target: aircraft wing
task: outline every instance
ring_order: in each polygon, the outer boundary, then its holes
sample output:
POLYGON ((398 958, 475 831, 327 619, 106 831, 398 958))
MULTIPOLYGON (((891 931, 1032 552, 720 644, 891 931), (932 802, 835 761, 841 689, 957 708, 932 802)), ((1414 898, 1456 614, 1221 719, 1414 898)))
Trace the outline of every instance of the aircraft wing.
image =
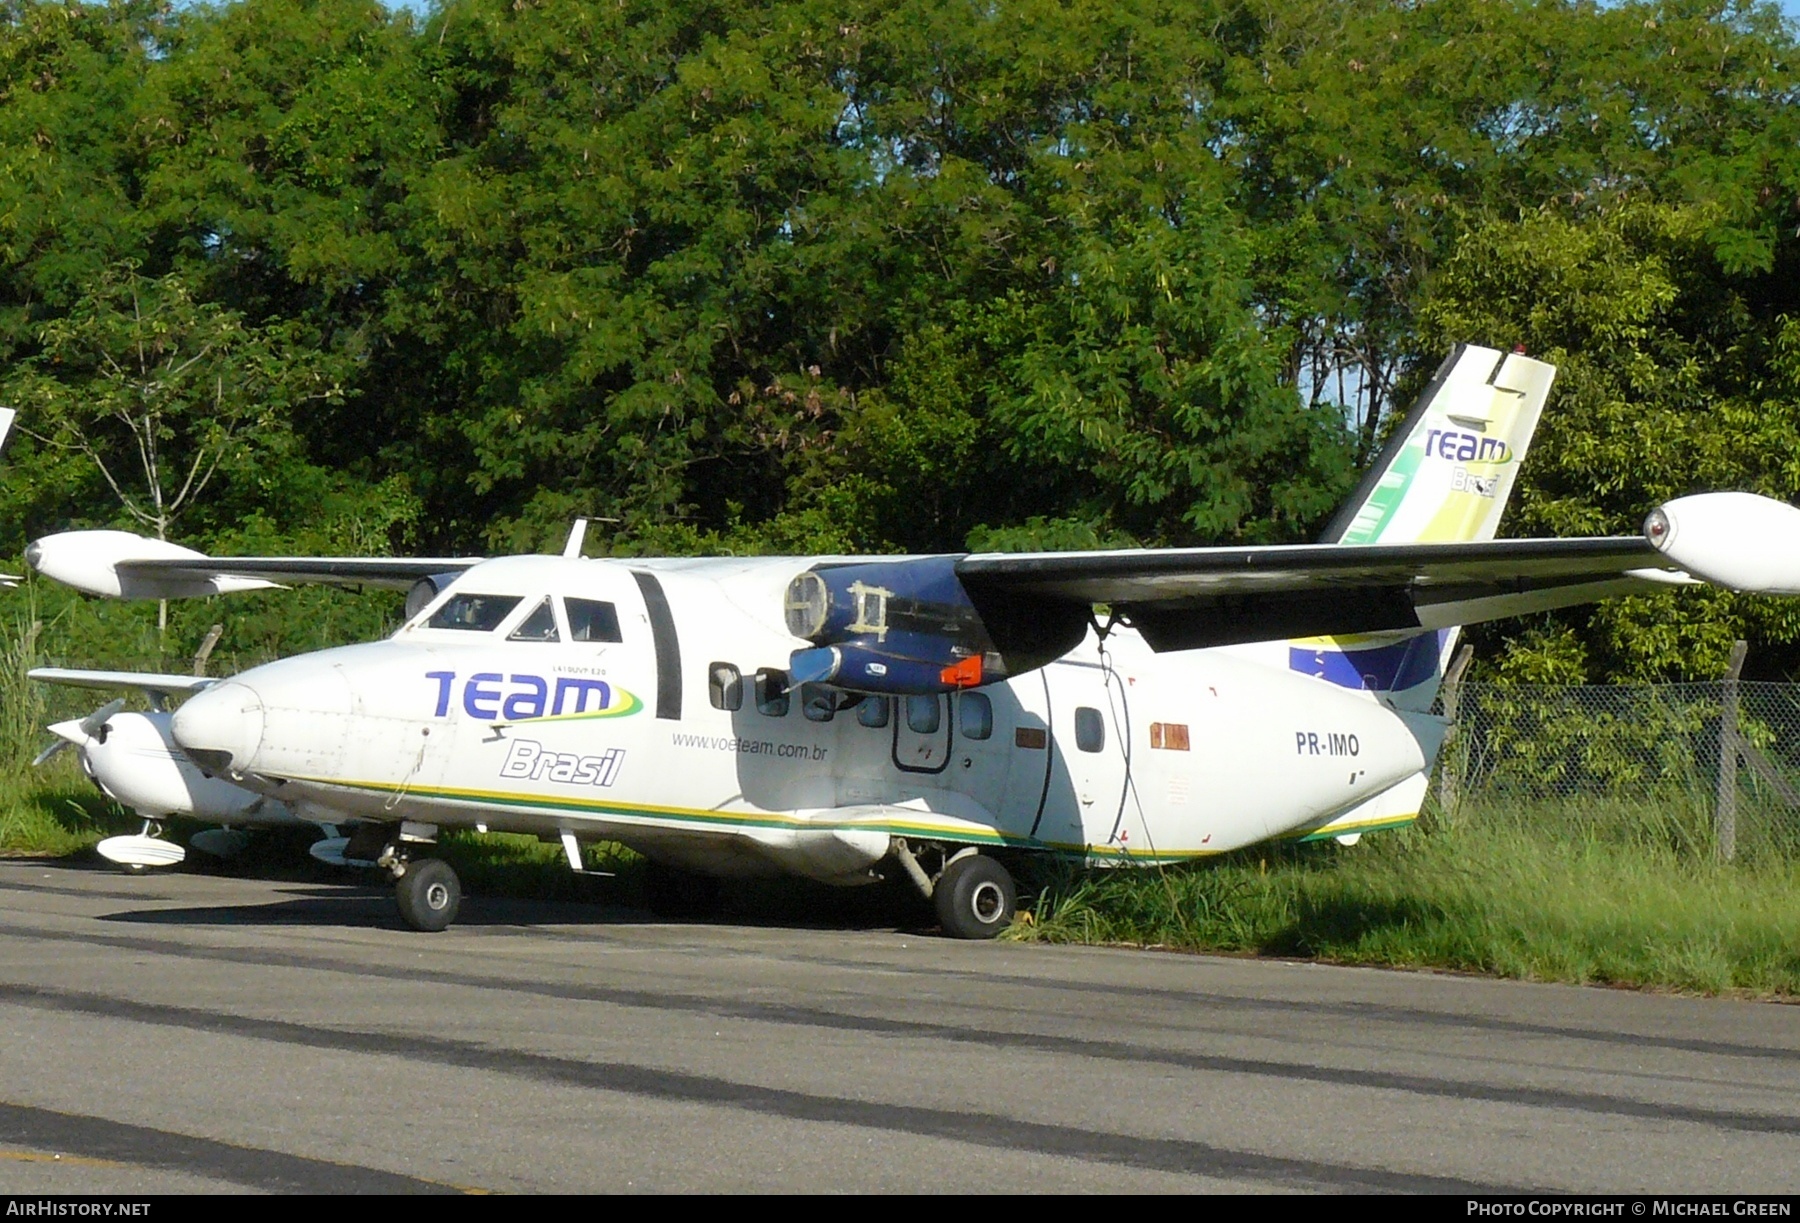
POLYGON ((211 557, 191 549, 119 530, 84 530, 45 536, 26 548, 26 563, 46 576, 90 594, 127 599, 158 599, 213 595, 300 582, 410 590, 419 580, 455 575, 478 563, 483 558, 303 557, 211 557))
POLYGON ((1605 596, 1694 581, 1645 536, 1363 546, 1319 545, 1032 554, 975 554, 958 560, 955 573, 991 625, 1032 607, 1105 605, 1131 622, 1155 650, 1173 650, 1281 638, 1443 627, 1573 605, 1605 596))
POLYGON ((484 558, 428 558, 348 557, 338 558, 262 557, 202 558, 169 558, 122 560, 114 565, 120 576, 150 583, 202 582, 222 578, 281 584, 297 582, 407 590, 420 579, 450 573, 460 573, 484 558))
POLYGON ((1300 546, 967 556, 956 561, 956 573, 985 620, 996 627, 1099 603, 1128 618, 1156 650, 1186 649, 1267 639, 1442 628, 1570 606, 1601 598, 1703 580, 1739 592, 1800 595, 1800 509, 1750 493, 1724 492, 1681 497, 1650 512, 1641 536, 1434 543, 1300 546))
POLYGON ((199 691, 219 682, 218 678, 187 675, 55 668, 34 668, 27 673, 29 679, 71 687, 112 690, 117 689, 133 689, 160 696, 199 691))

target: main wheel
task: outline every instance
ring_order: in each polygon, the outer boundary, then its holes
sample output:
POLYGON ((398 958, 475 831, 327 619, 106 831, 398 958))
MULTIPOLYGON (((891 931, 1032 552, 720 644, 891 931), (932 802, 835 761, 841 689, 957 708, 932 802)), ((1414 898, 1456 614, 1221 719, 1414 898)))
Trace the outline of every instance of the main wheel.
POLYGON ((1016 910, 1016 888, 1008 871, 994 859, 977 853, 953 861, 944 871, 933 889, 933 901, 944 933, 952 937, 967 939, 991 939, 1010 923, 1016 910))
POLYGON ((396 882, 396 898, 402 919, 414 929, 425 932, 436 932, 446 928, 456 919, 462 896, 460 882, 455 872, 447 863, 435 858, 421 858, 408 864, 405 872, 396 882))

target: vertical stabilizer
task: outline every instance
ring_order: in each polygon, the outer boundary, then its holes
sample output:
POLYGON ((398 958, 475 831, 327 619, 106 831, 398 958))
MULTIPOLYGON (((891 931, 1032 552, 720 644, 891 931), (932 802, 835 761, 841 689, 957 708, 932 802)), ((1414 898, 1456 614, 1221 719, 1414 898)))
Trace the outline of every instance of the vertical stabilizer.
POLYGON ((1323 541, 1347 544, 1457 542, 1492 539, 1546 401, 1555 373, 1554 367, 1524 356, 1463 344, 1452 352, 1376 460, 1368 476, 1325 533, 1323 541))
MULTIPOLYGON (((1555 368, 1525 356, 1462 344, 1449 355, 1321 540, 1347 546, 1478 541, 1493 539, 1553 383, 1555 368)), ((1423 710, 1430 705, 1457 637, 1454 631, 1313 638, 1288 642, 1288 667, 1344 686, 1372 691, 1399 708, 1423 710)))

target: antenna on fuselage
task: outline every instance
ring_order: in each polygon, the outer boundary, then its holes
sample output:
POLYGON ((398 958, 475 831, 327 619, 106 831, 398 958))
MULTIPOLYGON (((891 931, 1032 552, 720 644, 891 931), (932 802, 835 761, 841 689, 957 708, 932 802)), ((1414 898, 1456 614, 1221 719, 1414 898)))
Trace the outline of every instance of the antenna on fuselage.
POLYGON ((562 553, 563 558, 580 558, 589 520, 584 517, 577 517, 573 523, 562 553))

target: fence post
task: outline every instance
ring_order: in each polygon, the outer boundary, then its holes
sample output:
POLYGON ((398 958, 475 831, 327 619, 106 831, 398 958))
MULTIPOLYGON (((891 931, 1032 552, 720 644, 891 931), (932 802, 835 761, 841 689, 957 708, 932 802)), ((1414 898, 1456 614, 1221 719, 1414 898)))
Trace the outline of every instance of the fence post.
POLYGON ((1446 672, 1442 688, 1444 714, 1450 724, 1444 748, 1440 749, 1439 768, 1439 807, 1447 814, 1454 811, 1458 796, 1458 767, 1447 749, 1454 743, 1458 735, 1456 721, 1460 699, 1460 682, 1472 659, 1473 647, 1464 643, 1446 672))
POLYGON ((1719 765, 1715 814, 1715 833, 1717 850, 1722 860, 1731 861, 1735 854, 1737 771, 1739 752, 1738 716, 1739 712, 1739 678, 1747 652, 1747 642, 1739 640, 1734 643, 1722 685, 1719 737, 1719 765))

